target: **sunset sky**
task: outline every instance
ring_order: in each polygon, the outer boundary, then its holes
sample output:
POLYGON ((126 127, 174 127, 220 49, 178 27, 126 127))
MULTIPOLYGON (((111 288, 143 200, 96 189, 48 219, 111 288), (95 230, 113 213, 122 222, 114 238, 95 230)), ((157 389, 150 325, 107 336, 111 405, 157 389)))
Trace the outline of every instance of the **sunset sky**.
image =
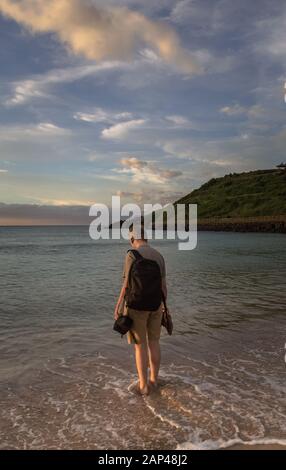
POLYGON ((48 218, 52 222, 68 220, 72 224, 77 206, 85 206, 96 202, 110 204, 112 195, 121 195, 123 202, 164 202, 176 200, 209 179, 229 173, 254 169, 271 168, 285 159, 286 133, 286 105, 284 101, 284 89, 286 61, 286 6, 283 0, 234 1, 229 0, 0 0, 0 76, 0 224, 9 223, 9 219, 23 223, 48 218))

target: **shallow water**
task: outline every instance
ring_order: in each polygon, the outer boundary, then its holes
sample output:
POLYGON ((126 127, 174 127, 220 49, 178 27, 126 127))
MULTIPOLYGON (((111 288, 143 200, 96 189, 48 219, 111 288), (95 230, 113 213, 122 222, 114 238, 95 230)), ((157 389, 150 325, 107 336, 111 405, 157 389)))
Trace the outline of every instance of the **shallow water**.
POLYGON ((83 448, 106 449, 133 448, 156 449, 215 448, 244 443, 286 444, 285 366, 286 240, 285 235, 257 234, 199 233, 198 249, 190 252, 178 252, 176 242, 159 242, 155 244, 165 257, 168 269, 169 303, 175 320, 175 332, 171 338, 162 334, 162 387, 145 399, 128 392, 128 386, 135 378, 132 350, 112 329, 114 303, 119 290, 126 243, 109 241, 92 242, 85 227, 44 228, 0 228, 0 280, 1 296, 0 317, 1 323, 0 342, 0 448, 83 448))

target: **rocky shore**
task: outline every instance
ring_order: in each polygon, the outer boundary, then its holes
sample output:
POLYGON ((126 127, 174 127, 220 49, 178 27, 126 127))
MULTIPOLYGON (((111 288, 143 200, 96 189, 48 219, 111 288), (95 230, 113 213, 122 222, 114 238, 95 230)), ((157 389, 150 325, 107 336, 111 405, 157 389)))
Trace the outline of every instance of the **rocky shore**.
POLYGON ((198 231, 221 231, 244 232, 284 233, 286 233, 286 215, 281 216, 258 217, 234 218, 220 218, 218 217, 214 218, 198 219, 198 231))

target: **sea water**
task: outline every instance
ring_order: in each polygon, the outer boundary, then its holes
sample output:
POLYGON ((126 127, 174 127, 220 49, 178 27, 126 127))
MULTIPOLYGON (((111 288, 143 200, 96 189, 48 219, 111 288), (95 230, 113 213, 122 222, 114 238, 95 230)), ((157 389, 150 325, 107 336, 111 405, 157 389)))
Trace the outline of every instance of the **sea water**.
POLYGON ((286 444, 285 365, 286 319, 286 235, 200 232, 196 250, 179 252, 175 241, 154 242, 154 246, 164 255, 167 266, 170 310, 173 314, 175 329, 172 337, 162 334, 161 388, 144 399, 129 392, 128 387, 136 377, 132 348, 112 330, 114 306, 120 289, 124 257, 128 247, 125 241, 91 241, 87 227, 0 228, 0 448, 21 449, 135 449, 188 449, 221 448, 239 443, 286 444))

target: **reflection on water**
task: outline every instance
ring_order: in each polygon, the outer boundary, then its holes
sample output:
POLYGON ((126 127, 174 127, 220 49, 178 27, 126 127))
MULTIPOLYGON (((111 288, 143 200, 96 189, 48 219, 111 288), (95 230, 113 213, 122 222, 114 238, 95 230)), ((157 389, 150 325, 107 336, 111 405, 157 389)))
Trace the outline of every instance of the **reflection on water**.
POLYGON ((157 243, 167 262, 170 291, 169 301, 175 320, 175 332, 172 338, 162 335, 163 358, 162 377, 163 383, 159 391, 145 398, 138 397, 128 391, 128 386, 135 378, 132 349, 112 331, 114 301, 119 290, 124 254, 127 248, 124 242, 91 242, 85 227, 0 229, 0 276, 1 296, 0 317, 1 321, 0 340, 1 382, 0 395, 1 415, 0 448, 169 448, 214 448, 242 442, 278 443, 285 444, 285 371, 284 354, 285 332, 285 308, 286 240, 284 235, 257 234, 201 233, 197 250, 189 252, 179 252, 174 242, 157 243))

